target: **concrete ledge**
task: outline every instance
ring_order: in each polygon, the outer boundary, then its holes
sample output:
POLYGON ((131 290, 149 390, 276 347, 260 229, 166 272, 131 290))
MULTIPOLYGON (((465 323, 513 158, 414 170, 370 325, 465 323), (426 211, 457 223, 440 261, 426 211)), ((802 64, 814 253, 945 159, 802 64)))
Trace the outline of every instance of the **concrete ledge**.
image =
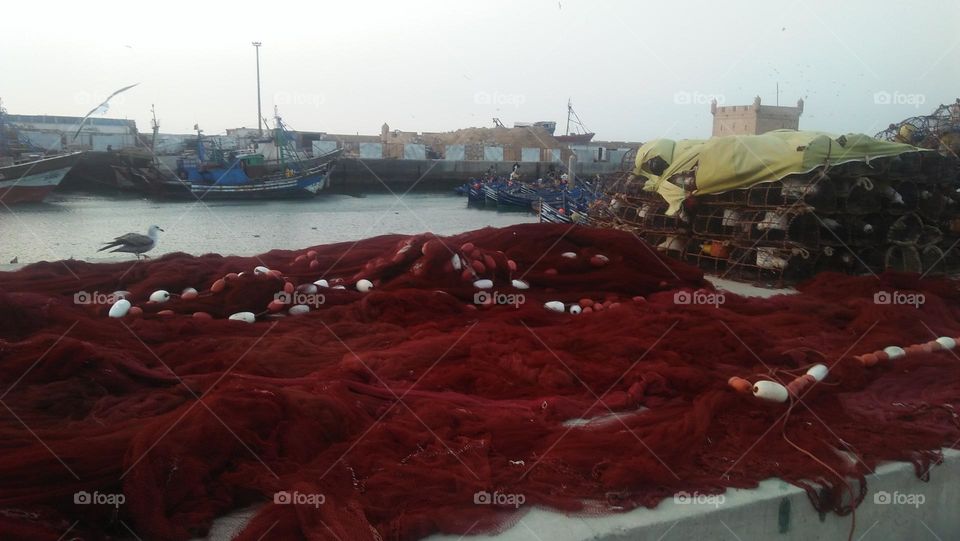
MULTIPOLYGON (((767 479, 755 489, 728 489, 721 497, 691 494, 686 503, 677 498, 664 500, 654 509, 643 508, 624 513, 593 516, 569 516, 542 508, 531 509, 511 528, 497 535, 433 535, 427 541, 622 541, 643 539, 708 541, 722 539, 743 541, 768 539, 782 541, 847 540, 852 517, 817 513, 803 490, 778 479, 767 479)), ((929 482, 922 482, 916 476, 912 464, 899 462, 882 465, 867 480, 867 494, 863 503, 857 510, 854 539, 865 541, 936 540, 960 539, 960 451, 944 449, 944 463, 931 469, 929 482)), ((256 506, 234 512, 215 521, 206 541, 227 541, 237 534, 260 508, 256 506)))
MULTIPOLYGON (((591 517, 573 517, 538 508, 531 510, 516 525, 498 535, 458 536, 430 536, 430 541, 454 541, 460 539, 502 541, 536 540, 551 541, 604 541, 650 539, 742 540, 771 539, 780 541, 847 540, 852 518, 817 513, 803 490, 778 479, 768 479, 755 489, 729 489, 721 496, 690 496, 691 503, 680 503, 675 499, 664 500, 656 509, 637 509, 626 513, 591 517)), ((916 477, 912 463, 886 463, 867 479, 867 496, 856 512, 857 527, 853 539, 864 540, 887 540, 960 539, 960 451, 946 449, 944 463, 931 469, 929 483, 922 482, 916 477)))

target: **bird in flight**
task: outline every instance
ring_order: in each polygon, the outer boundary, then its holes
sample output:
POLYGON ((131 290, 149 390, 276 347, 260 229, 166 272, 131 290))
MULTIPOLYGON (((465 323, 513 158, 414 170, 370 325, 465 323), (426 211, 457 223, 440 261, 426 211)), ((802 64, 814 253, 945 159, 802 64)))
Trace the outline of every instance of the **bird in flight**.
POLYGON ((136 254, 138 259, 142 256, 147 257, 144 253, 151 250, 156 246, 158 239, 158 233, 165 231, 156 225, 151 225, 146 236, 138 233, 130 233, 117 237, 103 246, 97 251, 103 251, 113 248, 110 252, 123 252, 136 254))
POLYGON ((105 113, 109 108, 109 102, 113 97, 134 87, 141 83, 135 83, 135 84, 124 87, 114 92, 103 101, 103 102, 92 109, 83 117, 78 126, 78 128, 73 137, 74 141, 76 139, 85 123, 90 116, 98 112, 105 113))

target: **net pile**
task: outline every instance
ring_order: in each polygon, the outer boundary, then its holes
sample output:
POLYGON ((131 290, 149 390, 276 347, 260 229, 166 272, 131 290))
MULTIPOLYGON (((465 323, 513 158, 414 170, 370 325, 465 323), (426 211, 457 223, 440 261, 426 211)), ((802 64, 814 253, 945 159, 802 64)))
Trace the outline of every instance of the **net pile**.
MULTIPOLYGON (((888 270, 937 274, 960 272, 960 257, 951 249, 960 238, 960 161, 931 152, 916 152, 873 159, 870 163, 854 162, 818 167, 809 172, 718 194, 688 196, 680 212, 668 216, 668 204, 658 193, 643 191, 643 177, 627 179, 626 175, 611 184, 603 204, 595 205, 590 214, 592 224, 633 231, 669 255, 714 273, 741 280, 775 283, 795 283, 825 271, 859 274, 878 273, 888 270)), ((668 181, 691 194, 697 187, 697 168, 674 175, 668 181)))
POLYGON ((879 279, 826 274, 803 286, 799 295, 750 300, 729 294, 713 306, 683 301, 715 293, 695 267, 656 256, 652 248, 626 232, 547 224, 532 224, 447 236, 389 236, 248 258, 173 254, 142 264, 43 263, 0 276, 0 516, 0 530, 13 538, 52 540, 62 537, 181 540, 206 532, 214 518, 255 503, 265 503, 238 539, 419 539, 433 532, 472 533, 506 528, 533 505, 574 513, 607 513, 651 506, 679 491, 719 494, 727 487, 750 487, 774 475, 806 488, 818 509, 848 513, 866 492, 864 476, 883 460, 910 460, 925 477, 944 446, 955 446, 960 434, 960 362, 947 352, 921 353, 864 367, 853 355, 958 334, 960 313, 955 282, 887 273, 879 279), (731 376, 790 378, 817 361, 831 365, 831 374, 791 410, 735 392, 726 383, 731 376), (134 308, 124 318, 107 317, 108 304, 75 304, 74 295, 125 289, 134 308), (924 295, 922 306, 873 303, 879 288, 924 295), (176 291, 198 289, 156 304, 146 301, 156 290, 176 291), (577 315, 546 310, 545 303, 592 308, 577 315), (309 314, 282 317, 301 299, 309 314), (240 312, 252 312, 256 324, 226 319, 240 312), (296 295, 324 295, 313 305, 296 295), (329 287, 306 287, 323 278, 329 287))

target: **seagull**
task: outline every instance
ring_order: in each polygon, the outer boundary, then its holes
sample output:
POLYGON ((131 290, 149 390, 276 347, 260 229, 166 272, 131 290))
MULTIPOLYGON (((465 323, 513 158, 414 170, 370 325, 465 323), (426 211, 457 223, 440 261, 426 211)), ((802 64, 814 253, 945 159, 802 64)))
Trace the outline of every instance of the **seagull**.
POLYGON ((76 132, 73 137, 75 141, 84 124, 89 117, 95 113, 100 112, 105 113, 109 108, 109 101, 115 96, 140 84, 141 83, 135 83, 135 84, 124 87, 114 92, 101 103, 92 109, 81 119, 76 132))
POLYGON ((117 237, 112 241, 105 244, 98 252, 113 248, 110 252, 123 252, 136 254, 138 259, 143 255, 143 257, 149 257, 143 253, 151 250, 156 246, 159 232, 165 231, 156 225, 151 225, 146 235, 135 233, 130 233, 117 237))

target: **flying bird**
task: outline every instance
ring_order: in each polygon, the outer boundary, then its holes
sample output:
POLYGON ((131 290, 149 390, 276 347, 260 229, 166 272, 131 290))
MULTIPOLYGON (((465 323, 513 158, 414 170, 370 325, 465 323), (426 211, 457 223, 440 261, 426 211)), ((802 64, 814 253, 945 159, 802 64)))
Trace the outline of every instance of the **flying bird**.
POLYGON ((142 256, 147 257, 144 253, 151 250, 156 246, 158 239, 158 233, 165 231, 156 225, 151 225, 146 236, 138 233, 130 233, 117 237, 112 241, 105 244, 98 252, 113 248, 110 252, 123 252, 136 254, 138 259, 142 256))
POLYGON ((78 128, 73 137, 74 141, 76 139, 85 123, 90 116, 99 111, 106 112, 109 108, 109 101, 115 96, 140 84, 141 83, 135 83, 135 84, 124 87, 114 92, 103 101, 103 102, 92 109, 83 117, 78 126, 78 128))

